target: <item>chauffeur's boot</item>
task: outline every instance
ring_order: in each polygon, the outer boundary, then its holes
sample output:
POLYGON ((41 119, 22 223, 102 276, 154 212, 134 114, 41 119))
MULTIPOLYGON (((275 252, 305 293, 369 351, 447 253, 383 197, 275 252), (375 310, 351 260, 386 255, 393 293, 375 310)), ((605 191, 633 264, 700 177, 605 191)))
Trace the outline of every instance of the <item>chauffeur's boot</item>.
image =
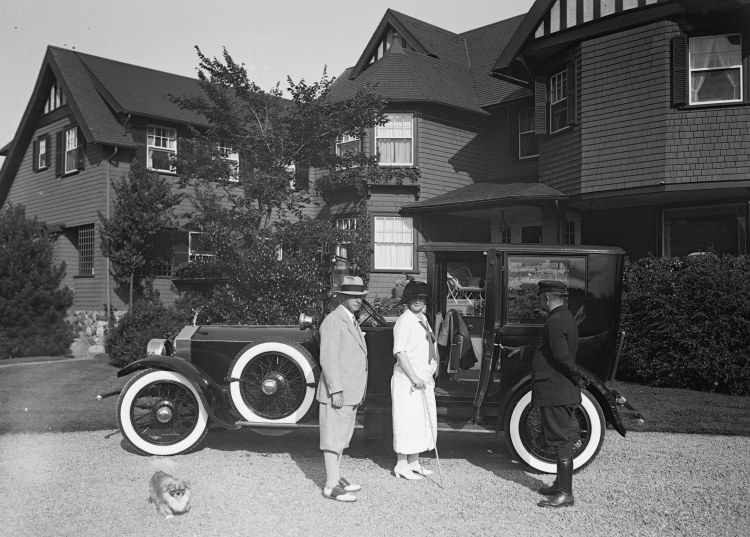
POLYGON ((573 459, 568 457, 558 459, 557 464, 557 470, 558 472, 556 482, 559 483, 560 490, 552 497, 542 500, 537 504, 541 507, 547 507, 556 508, 574 505, 574 499, 572 489, 573 459))
POLYGON ((559 483, 557 475, 555 479, 551 485, 547 486, 543 486, 539 488, 538 492, 543 495, 548 496, 556 495, 560 492, 560 488, 559 483))

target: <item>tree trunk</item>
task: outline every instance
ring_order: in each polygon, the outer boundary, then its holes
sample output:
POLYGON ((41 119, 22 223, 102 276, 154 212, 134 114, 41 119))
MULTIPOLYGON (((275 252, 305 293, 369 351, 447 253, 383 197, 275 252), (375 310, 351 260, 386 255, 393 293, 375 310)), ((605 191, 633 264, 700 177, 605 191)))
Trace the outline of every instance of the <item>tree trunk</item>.
POLYGON ((132 309, 133 303, 134 281, 134 273, 131 272, 130 277, 129 299, 129 309, 133 310, 132 309))

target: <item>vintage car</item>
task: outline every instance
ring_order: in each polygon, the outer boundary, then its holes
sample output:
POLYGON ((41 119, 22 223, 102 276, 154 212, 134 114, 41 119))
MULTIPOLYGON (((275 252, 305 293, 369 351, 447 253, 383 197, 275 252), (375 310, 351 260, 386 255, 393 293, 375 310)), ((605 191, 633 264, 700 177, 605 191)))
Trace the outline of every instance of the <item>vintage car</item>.
MULTIPOLYGON (((538 472, 556 472, 554 451, 544 441, 538 410, 532 408, 530 364, 545 316, 537 301, 537 281, 553 279, 565 282, 569 290, 567 305, 577 320, 580 337, 577 361, 589 381, 576 414, 578 427, 574 448, 574 468, 579 469, 593 461, 603 444, 607 424, 624 436, 626 432, 617 409, 626 399, 604 384, 614 376, 624 334, 619 331, 623 250, 603 247, 454 243, 429 243, 420 248, 426 255, 430 290, 428 318, 439 335, 441 364, 435 386, 439 429, 503 434, 513 456, 538 472)), ((173 337, 149 341, 147 356, 119 370, 118 377, 136 373, 119 392, 117 414, 121 434, 140 452, 156 455, 174 455, 196 449, 212 425, 227 428, 252 427, 255 431, 280 434, 295 428, 318 426, 314 394, 319 375, 319 321, 336 306, 336 282, 352 268, 340 259, 332 271, 332 290, 313 316, 301 314, 299 326, 233 326, 192 324, 173 337)), ((376 438, 390 428, 390 379, 394 363, 392 327, 396 317, 382 316, 365 300, 358 316, 368 347, 368 389, 358 422, 366 439, 376 438)))

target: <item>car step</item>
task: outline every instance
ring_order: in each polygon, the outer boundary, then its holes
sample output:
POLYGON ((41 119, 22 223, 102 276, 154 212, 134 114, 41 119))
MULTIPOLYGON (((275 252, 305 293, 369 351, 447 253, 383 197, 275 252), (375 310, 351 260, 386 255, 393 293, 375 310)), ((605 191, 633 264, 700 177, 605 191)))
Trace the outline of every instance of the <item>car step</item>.
MULTIPOLYGON (((467 432, 485 434, 494 434, 495 431, 468 421, 443 421, 438 423, 437 430, 443 432, 467 432)), ((310 429, 319 427, 317 420, 312 420, 307 422, 297 423, 259 422, 243 421, 236 421, 236 425, 244 427, 259 428, 290 429, 310 429)), ((364 417, 358 416, 355 423, 355 428, 360 429, 364 428, 364 417)))

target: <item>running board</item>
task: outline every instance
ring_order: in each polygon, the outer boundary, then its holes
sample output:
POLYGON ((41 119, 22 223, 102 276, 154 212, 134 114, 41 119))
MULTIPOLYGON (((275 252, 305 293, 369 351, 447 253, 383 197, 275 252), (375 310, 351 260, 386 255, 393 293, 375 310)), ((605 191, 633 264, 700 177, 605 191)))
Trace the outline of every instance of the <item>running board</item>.
MULTIPOLYGON (((494 434, 495 431, 468 421, 449 421, 447 422, 438 422, 437 430, 443 432, 466 432, 484 434, 494 434)), ((256 428, 289 429, 317 429, 319 426, 317 421, 298 423, 262 422, 240 421, 236 421, 237 426, 256 428)), ((364 421, 362 417, 358 416, 355 422, 355 429, 360 429, 364 428, 364 421)))

